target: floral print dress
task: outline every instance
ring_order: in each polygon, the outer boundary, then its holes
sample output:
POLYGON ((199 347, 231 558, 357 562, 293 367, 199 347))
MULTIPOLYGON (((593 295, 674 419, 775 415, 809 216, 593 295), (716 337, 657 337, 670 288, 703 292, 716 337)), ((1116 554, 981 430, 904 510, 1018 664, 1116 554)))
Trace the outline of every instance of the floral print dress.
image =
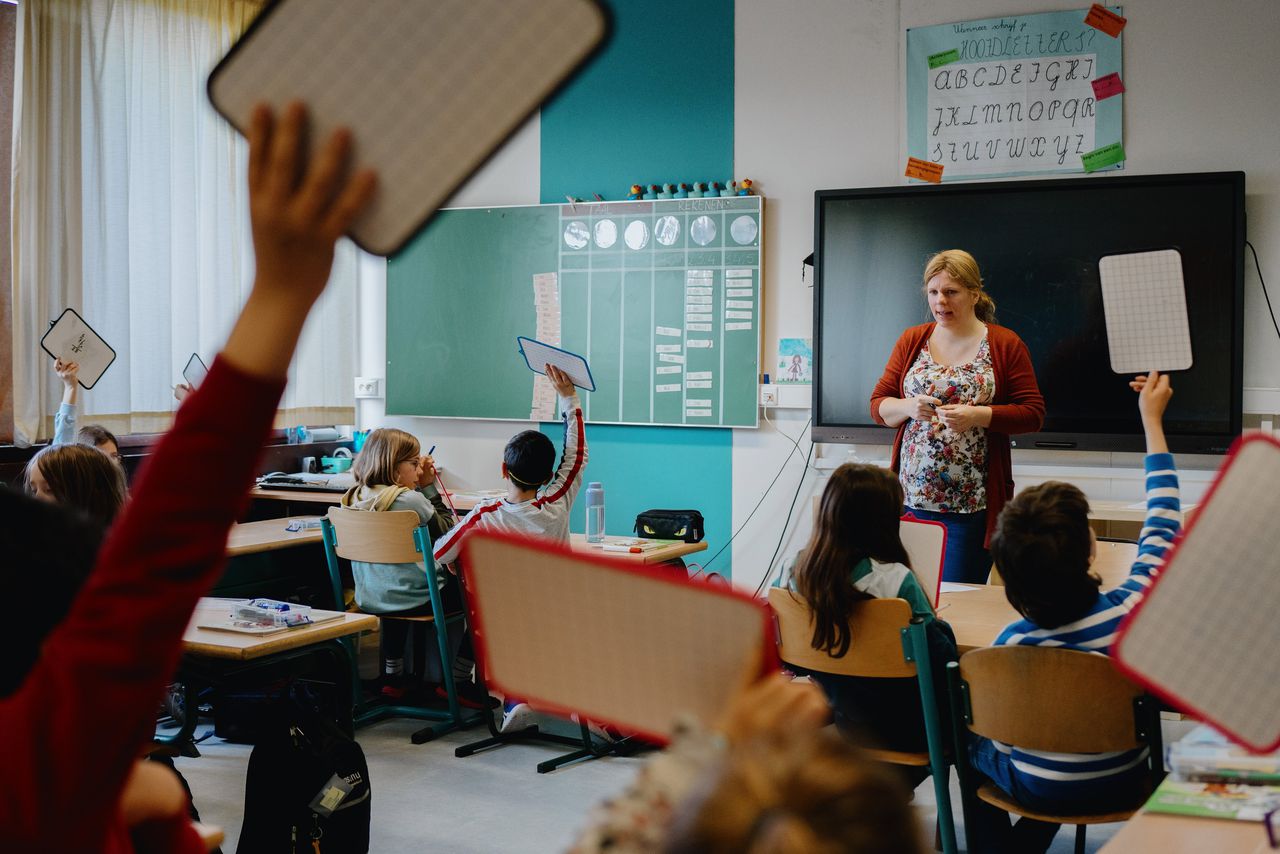
MULTIPOLYGON (((988 447, 986 428, 975 427, 963 432, 953 431, 936 415, 927 421, 910 419, 903 436, 900 459, 900 477, 907 507, 935 512, 974 513, 985 509, 988 447)), ((941 400, 943 404, 991 405, 995 392, 994 371, 986 333, 974 358, 965 364, 946 366, 933 362, 927 342, 903 378, 904 397, 926 395, 941 400)))

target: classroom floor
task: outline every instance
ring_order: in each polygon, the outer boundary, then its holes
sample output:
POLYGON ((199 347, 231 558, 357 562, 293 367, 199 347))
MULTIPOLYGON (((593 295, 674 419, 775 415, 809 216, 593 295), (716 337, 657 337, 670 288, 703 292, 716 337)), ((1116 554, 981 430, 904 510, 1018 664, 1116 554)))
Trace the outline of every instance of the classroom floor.
MULTIPOLYGON (((379 854, 423 849, 446 852, 561 852, 572 840, 590 806, 626 786, 645 758, 608 758, 573 766, 545 775, 535 774, 534 765, 561 752, 553 746, 516 745, 463 759, 454 758, 453 748, 481 737, 483 730, 454 733, 424 745, 412 745, 408 736, 421 725, 411 720, 389 720, 360 729, 356 736, 367 756, 374 795, 371 851, 379 854)), ((243 809, 244 774, 252 746, 228 743, 213 736, 200 744, 201 758, 175 760, 191 786, 202 818, 226 831, 225 853, 234 853, 243 809)), ((930 780, 915 792, 923 831, 932 841, 935 800, 930 780)), ((1097 852, 1121 825, 1103 825, 1089 828, 1087 851, 1097 852)), ((1073 829, 1064 828, 1055 839, 1051 854, 1072 852, 1073 829)), ((957 833, 963 846, 958 792, 952 775, 952 799, 957 815, 957 833)), ((196 732, 204 733, 209 727, 203 723, 196 732)))

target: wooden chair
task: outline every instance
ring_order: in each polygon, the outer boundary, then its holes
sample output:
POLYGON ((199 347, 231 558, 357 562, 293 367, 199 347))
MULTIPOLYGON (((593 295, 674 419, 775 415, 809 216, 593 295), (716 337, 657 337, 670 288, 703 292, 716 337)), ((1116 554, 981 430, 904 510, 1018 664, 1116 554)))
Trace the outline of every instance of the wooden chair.
MULTIPOLYGON (((419 516, 413 511, 367 511, 334 506, 322 521, 322 533, 334 601, 341 604, 343 598, 338 558, 373 563, 420 563, 425 573, 434 580, 436 573, 429 530, 419 524, 419 516)), ((465 612, 445 613, 438 584, 427 585, 433 614, 424 616, 394 617, 378 615, 380 620, 397 619, 434 625, 448 704, 448 711, 381 702, 367 703, 357 701, 354 717, 357 726, 394 716, 438 722, 412 734, 412 740, 416 745, 458 728, 482 722, 487 713, 465 716, 459 703, 453 676, 453 657, 448 639, 448 626, 465 620, 465 612)), ((343 638, 351 655, 354 686, 360 686, 353 639, 343 638)))
MULTIPOLYGON (((1157 702, 1121 675, 1108 657, 1079 651, 1029 646, 999 646, 970 651, 947 667, 955 745, 966 744, 967 732, 1030 750, 1067 753, 1100 753, 1150 747, 1150 786, 1153 790, 1163 775, 1163 750, 1157 702)), ((1075 852, 1083 854, 1087 825, 1126 821, 1139 807, 1087 814, 1045 814, 1024 807, 988 780, 977 786, 977 774, 968 763, 967 752, 958 750, 957 771, 960 780, 968 851, 982 851, 972 817, 975 797, 1013 814, 1047 822, 1077 825, 1075 852)))
POLYGON ((812 647, 812 617, 809 605, 801 596, 789 590, 775 587, 769 590, 769 602, 776 616, 780 658, 786 663, 811 671, 834 675, 879 678, 915 678, 919 686, 928 750, 923 753, 873 749, 866 751, 876 760, 893 764, 930 768, 937 802, 938 834, 944 854, 954 854, 957 849, 948 782, 947 760, 923 621, 913 619, 909 604, 903 599, 874 599, 858 603, 850 620, 851 641, 848 651, 840 658, 812 647))

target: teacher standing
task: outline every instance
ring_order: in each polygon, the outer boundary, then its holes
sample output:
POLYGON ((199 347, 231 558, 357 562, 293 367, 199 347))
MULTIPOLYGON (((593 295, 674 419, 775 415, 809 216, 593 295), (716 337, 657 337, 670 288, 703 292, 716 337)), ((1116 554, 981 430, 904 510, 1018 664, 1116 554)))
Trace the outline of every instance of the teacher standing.
POLYGON ((963 250, 947 250, 932 257, 924 269, 924 291, 934 321, 903 331, 869 400, 872 418, 886 426, 897 427, 891 465, 899 475, 909 512, 918 518, 940 522, 948 528, 943 580, 985 584, 991 565, 988 544, 1001 508, 1013 494, 1009 435, 1037 431, 1043 422, 1044 404, 1026 345, 1013 331, 995 324, 995 303, 984 290, 976 259, 963 250))

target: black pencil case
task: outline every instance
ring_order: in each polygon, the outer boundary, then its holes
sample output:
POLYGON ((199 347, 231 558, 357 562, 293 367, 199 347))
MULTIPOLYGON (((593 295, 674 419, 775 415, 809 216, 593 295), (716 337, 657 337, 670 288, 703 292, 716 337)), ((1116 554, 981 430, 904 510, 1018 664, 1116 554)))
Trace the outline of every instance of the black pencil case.
POLYGON ((705 536, 703 515, 697 510, 650 509, 637 515, 634 530, 637 536, 644 538, 681 540, 692 543, 701 541, 705 536))

